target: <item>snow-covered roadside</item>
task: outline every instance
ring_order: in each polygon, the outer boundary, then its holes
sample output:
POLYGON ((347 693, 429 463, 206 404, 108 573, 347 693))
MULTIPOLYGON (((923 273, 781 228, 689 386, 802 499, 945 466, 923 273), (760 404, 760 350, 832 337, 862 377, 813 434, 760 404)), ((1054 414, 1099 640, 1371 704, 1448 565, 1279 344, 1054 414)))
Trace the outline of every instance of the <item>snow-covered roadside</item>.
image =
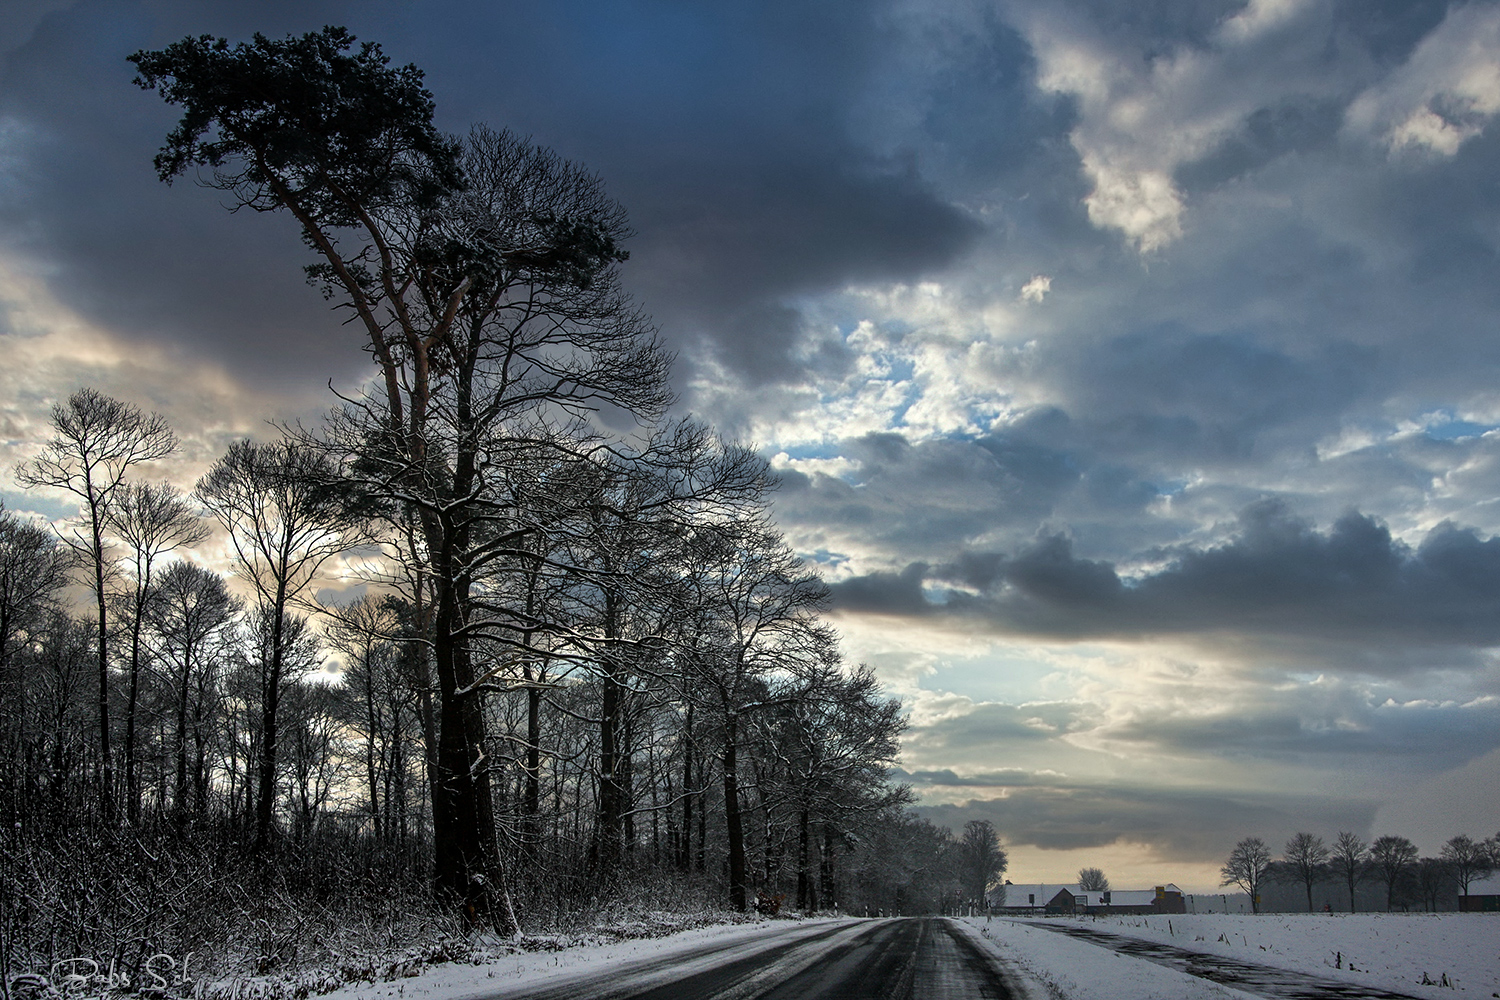
POLYGON ((716 962, 726 949, 737 949, 746 954, 825 930, 834 923, 853 923, 852 918, 814 918, 798 920, 762 920, 700 928, 658 937, 605 944, 578 946, 549 951, 527 951, 503 955, 481 963, 453 963, 428 967, 415 976, 392 982, 352 984, 324 995, 327 1000, 365 1000, 369 998, 421 998, 425 1000, 473 1000, 499 993, 520 995, 525 989, 553 984, 565 978, 581 977, 604 971, 623 974, 643 966, 688 955, 712 945, 716 962))
MULTIPOLYGON (((1075 923, 1092 929, 1304 973, 1328 979, 1432 998, 1490 997, 1500 992, 1500 914, 1277 914, 1257 915, 1223 914, 1057 918, 1041 918, 1075 923)), ((1063 936, 1038 928, 1029 935, 1063 936)), ((1025 928, 1027 920, 1013 924, 1025 928)))
POLYGON ((1129 958, 1096 946, 1019 921, 973 917, 958 921, 976 942, 980 942, 1004 962, 1018 967, 1024 975, 1046 990, 1046 995, 1037 995, 1036 985, 1030 984, 1034 1000, 1261 1000, 1253 995, 1139 959, 1129 958))

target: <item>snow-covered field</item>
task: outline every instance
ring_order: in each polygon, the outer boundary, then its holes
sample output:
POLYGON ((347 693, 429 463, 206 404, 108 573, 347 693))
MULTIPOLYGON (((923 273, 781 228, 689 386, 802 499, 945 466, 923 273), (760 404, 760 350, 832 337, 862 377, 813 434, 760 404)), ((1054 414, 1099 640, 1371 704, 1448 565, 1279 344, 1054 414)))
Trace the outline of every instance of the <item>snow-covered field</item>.
POLYGON ((1126 958, 1106 949, 1035 926, 1041 921, 1011 921, 978 917, 962 920, 972 933, 970 938, 984 941, 1002 961, 1015 967, 1031 981, 1028 1000, 1230 1000, 1262 1000, 1258 997, 1140 959, 1126 958))
MULTIPOLYGON (((1046 918, 1187 949, 1315 975, 1323 978, 1434 998, 1500 996, 1500 914, 1376 914, 1266 914, 1257 916, 1232 914, 1058 918, 1046 918)), ((1064 996, 1100 996, 1099 986, 1121 974, 1122 966, 1150 964, 1124 958, 1037 926, 1040 920, 1001 921, 997 918, 987 926, 992 939, 1016 949, 1018 959, 1039 969, 1058 968, 1067 981, 1059 980, 1064 996)), ((1115 996, 1198 996, 1193 993, 1119 993, 1115 996)), ((969 922, 985 929, 983 917, 969 922)))

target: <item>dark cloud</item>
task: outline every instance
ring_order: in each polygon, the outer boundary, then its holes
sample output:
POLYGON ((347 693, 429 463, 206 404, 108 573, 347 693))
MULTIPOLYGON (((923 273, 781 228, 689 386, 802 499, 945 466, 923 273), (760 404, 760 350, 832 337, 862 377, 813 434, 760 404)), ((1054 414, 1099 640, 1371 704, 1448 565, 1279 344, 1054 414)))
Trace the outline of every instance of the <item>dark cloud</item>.
POLYGON ((1057 6, 1087 12, 1089 19, 1103 33, 1111 37, 1125 36, 1147 49, 1147 57, 1166 54, 1179 45, 1208 46, 1224 20, 1244 9, 1245 0, 1212 0, 1200 3, 1181 3, 1174 0, 1149 0, 1128 4, 1112 3, 1108 0, 1082 0, 1057 6))
POLYGON ((921 614, 930 609, 922 590, 922 582, 928 568, 925 563, 913 563, 899 574, 879 573, 853 578, 840 585, 840 599, 868 613, 906 615, 921 614))
POLYGON ((1266 166, 1278 157, 1291 153, 1306 153, 1325 149, 1334 143, 1344 120, 1343 101, 1302 97, 1259 109, 1249 115, 1238 130, 1207 155, 1177 168, 1174 179, 1189 195, 1220 185, 1266 166))
POLYGON ((45 12, 0 66, 0 114, 9 120, 10 189, 0 208, 5 244, 45 262, 51 290, 62 303, 126 340, 169 344, 192 358, 218 360, 253 381, 290 388, 364 369, 359 339, 345 332, 300 271, 307 257, 289 220, 244 213, 230 218, 216 198, 183 179, 170 190, 156 179, 150 160, 176 116, 159 99, 132 86, 133 69, 124 58, 137 48, 163 44, 191 32, 227 33, 241 38, 258 29, 273 34, 314 28, 342 13, 342 5, 258 4, 253 16, 243 5, 206 5, 194 12, 147 11, 142 4, 85 1, 45 12))
POLYGON ((1020 769, 986 772, 970 775, 959 775, 950 769, 908 772, 896 767, 890 774, 893 780, 918 786, 995 788, 1021 787, 1049 783, 1046 778, 1035 773, 1020 769))
POLYGON ((989 584, 978 597, 955 589, 944 604, 923 601, 920 614, 957 614, 984 621, 1001 632, 1068 637, 1228 632, 1256 636, 1291 636, 1375 645, 1490 646, 1500 641, 1500 540, 1446 522, 1431 530, 1414 550, 1399 541, 1378 520, 1351 511, 1322 533, 1291 514, 1281 500, 1266 500, 1243 510, 1234 538, 1220 545, 1203 548, 1180 546, 1152 554, 1168 567, 1134 579, 1122 578, 1111 563, 1076 557, 1069 537, 1051 534, 1007 558, 970 556, 951 565, 853 579, 834 586, 836 606, 847 611, 908 606, 918 584, 938 588, 945 582, 969 588, 987 578, 989 584))
POLYGON ((970 818, 992 821, 1006 843, 1058 850, 1102 847, 1116 843, 1149 844, 1163 856, 1182 862, 1221 861, 1229 846, 1245 836, 1258 836, 1277 844, 1292 830, 1311 829, 1328 836, 1341 829, 1368 833, 1378 804, 1367 801, 1298 793, 1230 793, 1208 790, 1174 790, 1128 785, 1054 785, 1043 787, 1010 787, 1004 797, 970 799, 966 803, 923 806, 918 810, 935 822, 959 831, 970 818))
POLYGON ((153 177, 149 160, 174 117, 156 96, 133 89, 126 54, 191 34, 280 35, 343 22, 400 61, 415 60, 427 70, 444 126, 462 132, 475 119, 520 129, 599 170, 640 231, 627 277, 677 345, 699 345, 750 382, 789 378, 804 325, 796 300, 855 282, 912 280, 952 262, 980 233, 980 224, 933 189, 913 160, 866 149, 848 135, 848 102, 898 39, 884 34, 870 5, 765 4, 713 17, 676 2, 633 4, 629 11, 598 3, 482 5, 435 17, 425 8, 337 3, 156 5, 121 1, 78 3, 0 23, 19 39, 3 64, 3 112, 24 130, 6 153, 19 162, 17 195, 0 209, 10 234, 26 233, 25 250, 51 262, 54 289, 66 303, 124 335, 170 341, 273 381, 360 367, 357 345, 300 276, 307 255, 289 218, 226 217, 212 196, 182 182, 168 192, 153 177))
MULTIPOLYGON (((858 534, 863 543, 876 543, 890 553, 955 559, 966 542, 976 537, 1010 529, 1029 535, 1080 480, 1080 471, 1071 455, 1015 433, 970 439, 933 439, 913 444, 900 434, 878 433, 843 442, 840 449, 861 467, 846 480, 826 475, 787 474, 787 489, 777 503, 778 515, 788 523, 814 524, 827 531, 858 534)), ((1093 482, 1088 487, 1107 493, 1106 503, 1118 499, 1117 484, 1093 482)), ((1152 489, 1146 497, 1131 483, 1124 487, 1138 506, 1156 495, 1152 489)))
POLYGON ((1373 5, 1361 0, 1338 0, 1334 5, 1334 25, 1340 42, 1351 42, 1370 54, 1379 63, 1387 67, 1404 61, 1423 37, 1439 24, 1453 4, 1451 0, 1405 0, 1399 3, 1373 5))
POLYGON ((1190 716, 1173 714, 1148 704, 1140 706, 1131 721, 1109 727, 1109 739, 1179 752, 1189 756, 1211 755, 1229 758, 1253 758, 1364 771, 1376 766, 1390 772, 1425 773, 1455 768, 1500 743, 1500 706, 1493 698, 1472 705, 1369 703, 1368 692, 1337 700, 1321 698, 1318 690, 1297 686, 1295 701, 1276 700, 1264 705, 1243 705, 1210 714, 1190 716))
POLYGON ((662 187, 635 201, 634 216, 643 233, 632 279, 656 314, 679 335, 705 339, 720 359, 754 382, 791 377, 800 368, 791 355, 804 336, 802 315, 790 303, 800 296, 838 289, 845 284, 917 279, 950 263, 979 233, 979 225, 962 212, 940 201, 915 174, 871 168, 851 171, 844 165, 857 151, 834 151, 825 162, 807 161, 800 151, 791 162, 766 162, 771 155, 793 153, 795 137, 781 137, 791 149, 758 149, 749 164, 735 150, 725 150, 725 162, 705 165, 701 175, 663 179, 662 187), (718 183, 707 190, 691 191, 711 178, 718 183), (681 217, 677 223, 660 221, 658 216, 681 217))
POLYGON ((1337 417, 1359 394, 1377 355, 1367 349, 1325 338, 1315 349, 1294 354, 1266 343, 1263 337, 1249 334, 1204 334, 1169 325, 1136 331, 1095 343, 1080 342, 1056 349, 1066 354, 1053 369, 1059 391, 1075 421, 1084 422, 1087 444, 1100 452, 1154 462, 1206 461, 1215 464, 1241 464, 1267 450, 1278 451, 1283 437, 1292 433, 1300 445, 1310 429, 1332 428, 1337 417))

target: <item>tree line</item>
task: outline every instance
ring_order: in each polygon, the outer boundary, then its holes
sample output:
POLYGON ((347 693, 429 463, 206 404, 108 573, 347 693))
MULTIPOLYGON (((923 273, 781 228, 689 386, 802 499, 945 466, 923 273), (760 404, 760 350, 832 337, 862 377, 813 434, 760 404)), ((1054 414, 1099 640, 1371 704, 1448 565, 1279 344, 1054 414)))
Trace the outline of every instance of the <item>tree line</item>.
POLYGON ((1394 834, 1378 837, 1368 844, 1354 833, 1342 831, 1331 845, 1312 833, 1298 832, 1286 842, 1281 858, 1275 858, 1261 837, 1244 838, 1235 846, 1221 870, 1222 886, 1236 886, 1250 897, 1253 912, 1260 913, 1262 888, 1274 883, 1294 885, 1304 889, 1308 912, 1313 912, 1313 888, 1320 884, 1333 884, 1348 896, 1349 913, 1357 910, 1356 891, 1363 882, 1382 886, 1387 910, 1417 906, 1435 912, 1441 898, 1455 890, 1467 897, 1471 886, 1500 868, 1500 834, 1480 841, 1461 833, 1446 842, 1436 857, 1423 857, 1411 840, 1394 834))
MULTIPOLYGON (((60 920, 79 946, 105 932, 104 902, 148 896, 169 860, 220 898, 163 902, 191 941, 194 904, 249 914, 269 899, 378 902, 405 891, 466 926, 512 935, 612 899, 695 891, 734 907, 915 911, 981 898, 1000 847, 991 827, 956 837, 905 812, 911 792, 886 782, 906 720, 866 667, 845 664, 822 614, 829 592, 770 520, 772 477, 763 458, 694 421, 669 418, 671 356, 619 283, 629 223, 596 176, 515 135, 478 126, 462 139, 439 133, 420 69, 391 66, 378 46, 331 27, 302 36, 235 44, 205 36, 132 55, 137 84, 183 110, 154 163, 163 182, 187 175, 222 194, 230 207, 290 216, 314 257, 305 272, 363 339, 373 376, 315 427, 282 427, 276 440, 234 442, 188 494, 141 477, 177 446, 164 419, 88 388, 53 407, 51 438, 15 473, 21 484, 71 494, 80 512, 54 532, 0 510, 0 870, 5 946, 59 949, 60 920), (236 586, 189 554, 212 533, 227 542, 236 586), (69 851, 79 844, 118 862, 103 874, 69 851), (340 603, 322 591, 334 576, 360 597, 340 603), (70 598, 70 585, 88 593, 86 616, 70 598), (81 865, 72 883, 47 878, 81 865)), ((164 944, 144 916, 107 932, 139 958, 164 944)), ((267 931, 261 965, 299 945, 267 931)))

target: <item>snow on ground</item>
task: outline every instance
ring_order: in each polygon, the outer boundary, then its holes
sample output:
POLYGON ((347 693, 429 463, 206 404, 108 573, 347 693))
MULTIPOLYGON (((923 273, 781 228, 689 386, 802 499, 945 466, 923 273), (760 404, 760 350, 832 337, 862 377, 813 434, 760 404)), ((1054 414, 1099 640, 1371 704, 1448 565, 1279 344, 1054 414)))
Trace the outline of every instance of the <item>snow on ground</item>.
MULTIPOLYGON (((972 938, 1018 971, 1032 1000, 1250 1000, 1250 994, 1045 929, 1043 922, 1070 922, 1107 932, 1351 983, 1435 999, 1500 995, 1500 914, 1265 914, 1200 914, 1196 915, 1008 919, 976 917, 959 922, 972 938)), ((671 961, 671 976, 775 947, 829 929, 833 920, 761 921, 704 927, 660 937, 502 955, 481 963, 436 965, 398 982, 354 983, 327 995, 332 1000, 395 998, 402 1000, 469 1000, 490 995, 523 996, 530 990, 599 974, 620 974, 671 961)))
POLYGON ((1259 997, 1136 958, 1130 958, 1035 925, 1036 921, 975 918, 959 920, 960 925, 970 931, 970 938, 985 945, 1004 962, 1018 967, 1024 975, 1047 990, 1045 998, 1031 988, 1034 1000, 1220 1000, 1260 1000, 1259 997))
POLYGON ((826 929, 835 922, 852 923, 852 918, 813 918, 794 920, 763 920, 695 929, 655 938, 628 940, 610 944, 575 946, 553 951, 528 951, 502 956, 483 963, 438 965, 424 970, 417 975, 399 982, 355 983, 325 995, 323 1000, 366 1000, 370 998, 400 998, 404 1000, 473 1000, 499 993, 519 995, 524 989, 551 985, 562 980, 605 972, 618 974, 675 957, 685 959, 684 968, 697 963, 686 956, 711 945, 719 949, 703 962, 716 963, 731 955, 744 955, 826 929))
MULTIPOLYGON (((1257 915, 1217 914, 1058 918, 1094 929, 1314 975, 1324 978, 1435 998, 1500 996, 1500 914, 1462 913, 1276 914, 1257 915), (1424 985, 1423 978, 1440 985, 1445 975, 1450 986, 1424 985)), ((1064 937, 1038 928, 1021 937, 1064 937)), ((1029 921, 1021 920, 1010 926, 1024 929, 1029 921)))

